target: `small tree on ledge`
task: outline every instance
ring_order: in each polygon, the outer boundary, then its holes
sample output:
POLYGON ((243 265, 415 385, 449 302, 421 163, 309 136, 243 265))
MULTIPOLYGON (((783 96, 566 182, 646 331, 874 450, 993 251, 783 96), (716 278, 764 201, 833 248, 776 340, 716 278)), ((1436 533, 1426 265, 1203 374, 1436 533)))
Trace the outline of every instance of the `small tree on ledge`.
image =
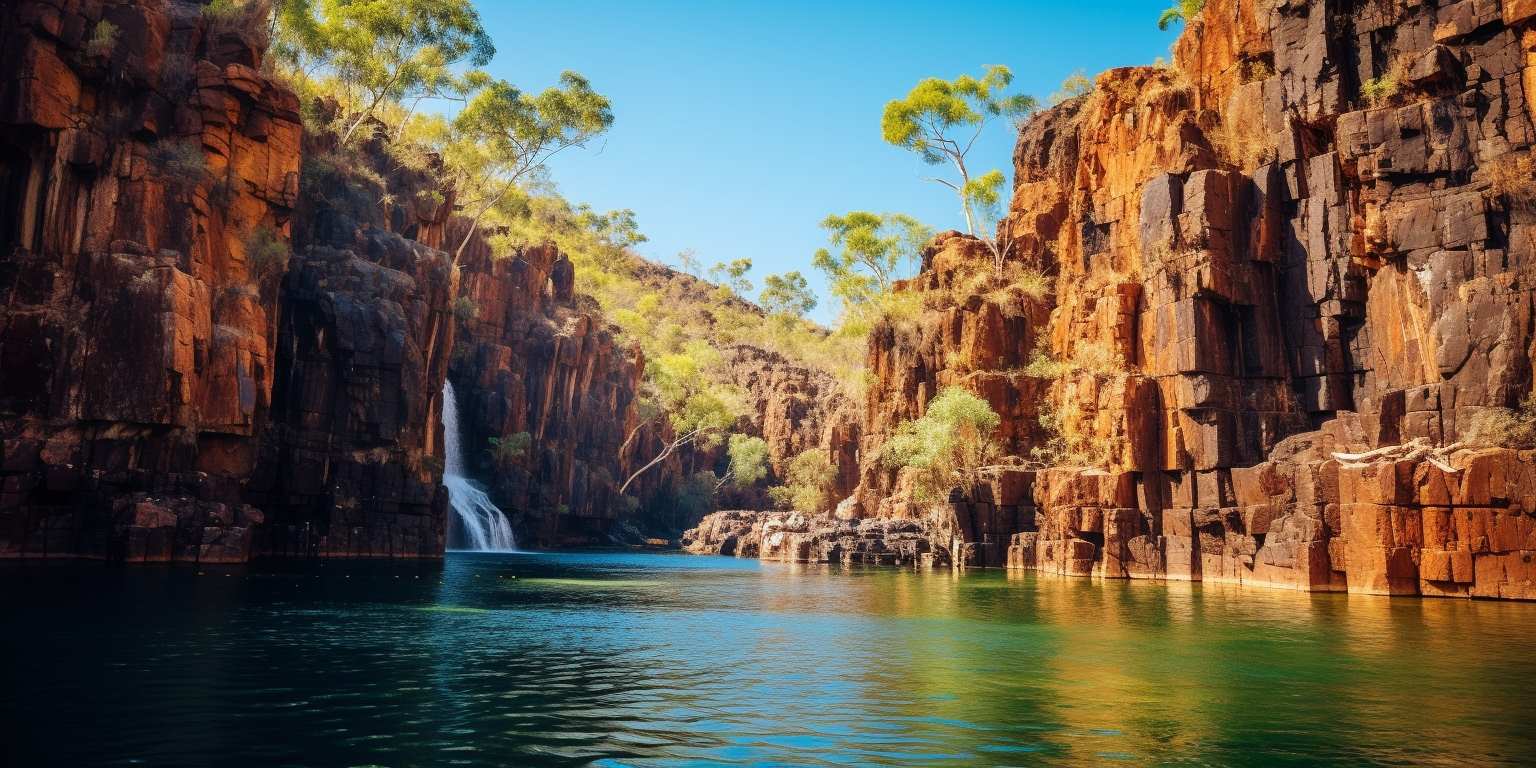
MULTIPOLYGON (((978 229, 997 224, 1005 179, 1001 171, 995 169, 974 177, 965 160, 991 118, 1004 117, 1018 120, 1034 111, 1038 105, 1034 98, 1025 94, 1003 95, 1013 78, 1007 66, 991 65, 980 79, 965 74, 952 81, 930 78, 923 80, 904 97, 887 103, 882 118, 882 134, 887 143, 915 152, 929 165, 951 164, 958 174, 958 179, 935 177, 929 179, 954 191, 961 201, 968 234, 979 237, 978 229)), ((991 250, 996 266, 1000 268, 1010 249, 1004 236, 983 239, 991 250)))

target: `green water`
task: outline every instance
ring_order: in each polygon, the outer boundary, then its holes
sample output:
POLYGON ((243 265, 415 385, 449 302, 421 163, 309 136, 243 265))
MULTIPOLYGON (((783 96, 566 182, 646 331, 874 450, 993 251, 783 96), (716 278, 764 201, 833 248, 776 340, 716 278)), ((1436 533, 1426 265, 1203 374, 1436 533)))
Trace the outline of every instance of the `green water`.
POLYGON ((1536 604, 1299 595, 1265 590, 1060 579, 989 571, 966 573, 784 566, 732 559, 649 554, 461 555, 442 564, 330 563, 279 570, 26 565, 0 568, 6 608, 0 642, 8 668, 0 735, 6 765, 513 766, 548 765, 1484 765, 1536 763, 1536 604))

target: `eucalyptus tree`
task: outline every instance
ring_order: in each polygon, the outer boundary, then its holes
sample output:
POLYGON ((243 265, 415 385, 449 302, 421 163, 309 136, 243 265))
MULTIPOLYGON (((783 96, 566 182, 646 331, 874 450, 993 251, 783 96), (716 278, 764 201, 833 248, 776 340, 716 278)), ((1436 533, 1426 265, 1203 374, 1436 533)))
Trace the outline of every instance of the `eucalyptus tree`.
MULTIPOLYGON (((592 89, 589 82, 577 73, 565 71, 558 84, 535 95, 525 93, 506 81, 493 80, 480 89, 452 121, 449 137, 442 149, 444 162, 451 173, 459 196, 458 203, 470 220, 464 236, 453 253, 457 263, 484 217, 503 203, 522 181, 541 169, 554 156, 570 148, 584 146, 612 125, 613 117, 609 100, 592 89)), ((632 216, 617 222, 618 229, 627 231, 633 223, 632 216)))
POLYGON ((745 295, 752 290, 753 284, 746 276, 753 266, 752 261, 743 257, 727 262, 717 262, 709 271, 710 279, 722 285, 737 295, 745 295))
MULTIPOLYGON (((991 120, 1000 117, 1019 119, 1034 111, 1038 105, 1033 97, 1022 94, 1004 94, 1014 78, 1006 66, 990 65, 981 78, 963 75, 951 81, 935 78, 923 79, 905 97, 887 102, 882 117, 882 134, 886 142, 918 154, 924 162, 933 165, 950 164, 959 177, 934 177, 930 179, 952 190, 961 202, 968 234, 977 235, 978 227, 985 224, 996 225, 1005 177, 996 169, 975 176, 967 163, 967 157, 991 120)), ((1007 246, 994 237, 984 237, 999 267, 1006 256, 1007 246)))
POLYGON ((274 10, 274 28, 278 53, 305 76, 330 75, 343 98, 344 124, 340 134, 343 145, 386 106, 398 105, 405 111, 397 135, 423 100, 439 98, 462 99, 489 79, 472 68, 488 64, 496 50, 471 0, 282 0, 274 10))
POLYGON ((831 291, 847 308, 858 309, 879 299, 889 293, 893 282, 903 275, 916 271, 922 247, 932 237, 932 231, 913 218, 903 214, 879 214, 862 211, 854 211, 842 216, 830 215, 820 225, 828 231, 831 245, 836 250, 820 249, 814 254, 813 265, 827 275, 831 291))
POLYGON ((798 271, 792 271, 779 275, 768 275, 763 282, 764 287, 759 296, 759 303, 772 314, 792 318, 800 318, 817 306, 816 295, 811 291, 807 279, 798 271))

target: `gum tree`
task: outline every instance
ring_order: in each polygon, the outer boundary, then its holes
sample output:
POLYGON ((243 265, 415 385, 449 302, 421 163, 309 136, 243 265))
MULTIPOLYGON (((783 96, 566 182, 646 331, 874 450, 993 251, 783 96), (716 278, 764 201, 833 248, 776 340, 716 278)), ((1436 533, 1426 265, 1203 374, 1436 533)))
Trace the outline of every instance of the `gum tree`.
POLYGON ((486 79, 477 72, 461 74, 458 69, 487 65, 496 51, 471 0, 282 0, 275 10, 273 27, 278 53, 303 75, 330 74, 340 88, 346 117, 340 140, 344 144, 384 107, 397 104, 406 107, 401 129, 423 100, 439 98, 461 99, 486 79))
POLYGON ((613 117, 609 100, 592 89, 587 79, 569 70, 561 75, 560 84, 533 96, 502 80, 492 81, 479 91, 453 120, 443 156, 461 196, 459 202, 470 223, 453 254, 457 263, 483 218, 507 199, 520 183, 545 166, 552 157, 568 149, 582 146, 611 127, 613 117))
POLYGON ((805 277, 799 271, 793 271, 778 275, 768 275, 763 282, 764 287, 759 296, 759 303, 772 314, 790 318, 800 318, 817 306, 817 299, 811 290, 805 277))
MULTIPOLYGON (((931 77, 920 82, 904 97, 887 103, 882 118, 882 135, 888 143, 916 153, 927 165, 951 165, 958 177, 933 177, 929 179, 952 190, 961 202, 968 234, 976 236, 979 227, 988 224, 995 226, 1004 182, 1003 174, 995 169, 975 176, 967 163, 967 157, 989 122, 998 117, 1020 119, 1036 109, 1037 101, 1029 95, 1004 93, 1012 82, 1012 73, 1005 65, 989 65, 981 78, 963 75, 951 81, 931 77)), ((1008 249, 998 238, 984 237, 999 268, 1008 249)))
POLYGON ((890 292, 892 283, 908 271, 915 271, 922 247, 932 235, 931 231, 912 217, 902 214, 879 214, 855 210, 843 216, 829 215, 821 224, 828 232, 832 249, 818 249, 813 258, 813 265, 827 275, 831 292, 841 300, 846 308, 859 309, 878 301, 890 292))

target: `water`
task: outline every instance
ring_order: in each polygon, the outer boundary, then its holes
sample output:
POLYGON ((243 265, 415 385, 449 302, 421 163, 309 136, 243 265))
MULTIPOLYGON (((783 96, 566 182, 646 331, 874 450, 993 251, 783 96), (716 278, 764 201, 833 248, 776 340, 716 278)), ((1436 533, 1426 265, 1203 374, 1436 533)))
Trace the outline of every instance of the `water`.
POLYGON ((33 564, 0 568, 7 617, 0 641, 10 678, 0 689, 0 764, 201 766, 926 765, 1486 765, 1536 762, 1536 605, 1444 600, 1400 600, 1148 583, 1100 583, 988 571, 965 574, 762 564, 748 560, 656 554, 465 554, 434 564, 332 562, 276 571, 33 564))
POLYGON ((443 393, 442 419, 444 430, 445 462, 443 484, 448 489, 450 500, 464 544, 472 551, 516 552, 515 538, 508 518, 491 500, 485 492, 466 476, 463 459, 455 393, 451 382, 445 379, 443 393))

